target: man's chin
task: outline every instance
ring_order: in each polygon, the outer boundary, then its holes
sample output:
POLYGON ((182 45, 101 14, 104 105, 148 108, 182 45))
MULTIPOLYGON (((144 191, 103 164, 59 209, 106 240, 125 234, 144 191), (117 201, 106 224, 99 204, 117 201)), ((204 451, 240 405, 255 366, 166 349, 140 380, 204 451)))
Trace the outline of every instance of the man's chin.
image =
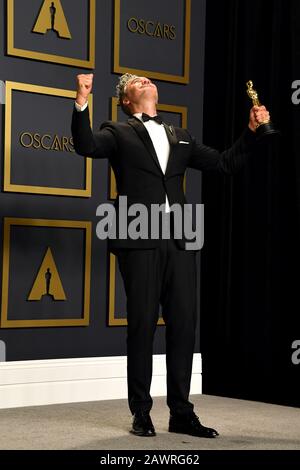
POLYGON ((150 87, 149 88, 145 88, 143 91, 143 97, 151 98, 152 99, 156 99, 154 100, 158 101, 158 95, 156 90, 150 87))

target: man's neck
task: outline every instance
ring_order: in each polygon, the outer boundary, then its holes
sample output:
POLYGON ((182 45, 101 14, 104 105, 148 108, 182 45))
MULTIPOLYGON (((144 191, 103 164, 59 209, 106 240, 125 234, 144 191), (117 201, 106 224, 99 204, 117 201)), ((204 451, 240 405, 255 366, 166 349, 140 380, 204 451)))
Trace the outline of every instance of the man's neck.
POLYGON ((143 103, 142 105, 138 106, 134 106, 132 110, 132 115, 139 113, 143 113, 147 114, 152 117, 157 115, 156 104, 154 103, 143 103))

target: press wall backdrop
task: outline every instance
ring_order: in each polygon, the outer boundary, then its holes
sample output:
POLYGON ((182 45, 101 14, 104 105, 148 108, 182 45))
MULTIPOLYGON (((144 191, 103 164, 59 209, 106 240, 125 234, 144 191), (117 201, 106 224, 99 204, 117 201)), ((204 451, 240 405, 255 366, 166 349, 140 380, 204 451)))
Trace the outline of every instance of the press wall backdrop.
MULTIPOLYGON (((170 124, 186 127, 201 141, 204 55, 205 0, 94 0, 0 0, 0 103, 1 185, 0 202, 2 277, 1 291, 0 360, 8 361, 126 355, 126 306, 124 289, 114 256, 108 253, 106 241, 100 241, 96 236, 96 209, 100 203, 112 201, 116 196, 114 176, 107 161, 86 159, 75 154, 72 141, 70 127, 75 95, 76 74, 94 72, 94 86, 89 105, 93 128, 97 129, 106 119, 125 120, 114 96, 118 76, 127 71, 151 77, 159 87, 159 110, 170 124)), ((187 198, 190 202, 201 202, 201 172, 187 170, 185 183, 187 198)), ((163 322, 160 318, 156 333, 154 353, 162 355, 165 351, 163 322)), ((200 350, 198 321, 196 351, 200 350)), ((200 280, 198 276, 200 298, 200 280)))

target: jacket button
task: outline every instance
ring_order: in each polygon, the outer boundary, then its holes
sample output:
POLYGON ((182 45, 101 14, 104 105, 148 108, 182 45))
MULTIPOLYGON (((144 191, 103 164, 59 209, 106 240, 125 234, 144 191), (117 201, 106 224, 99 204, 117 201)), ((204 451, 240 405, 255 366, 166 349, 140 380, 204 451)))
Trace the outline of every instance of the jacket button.
POLYGON ((165 175, 163 178, 164 181, 167 181, 167 177, 165 175))

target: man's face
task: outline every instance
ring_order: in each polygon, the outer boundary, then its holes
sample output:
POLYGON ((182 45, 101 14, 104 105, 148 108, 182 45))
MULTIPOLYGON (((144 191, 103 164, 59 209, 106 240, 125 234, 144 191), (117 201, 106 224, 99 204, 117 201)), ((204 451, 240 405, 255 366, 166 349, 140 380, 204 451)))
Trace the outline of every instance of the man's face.
POLYGON ((125 89, 125 96, 123 100, 125 105, 134 104, 132 105, 138 104, 146 99, 153 100, 153 98, 157 104, 158 100, 158 92, 157 88, 155 84, 151 82, 151 80, 145 77, 138 77, 129 81, 125 89))

